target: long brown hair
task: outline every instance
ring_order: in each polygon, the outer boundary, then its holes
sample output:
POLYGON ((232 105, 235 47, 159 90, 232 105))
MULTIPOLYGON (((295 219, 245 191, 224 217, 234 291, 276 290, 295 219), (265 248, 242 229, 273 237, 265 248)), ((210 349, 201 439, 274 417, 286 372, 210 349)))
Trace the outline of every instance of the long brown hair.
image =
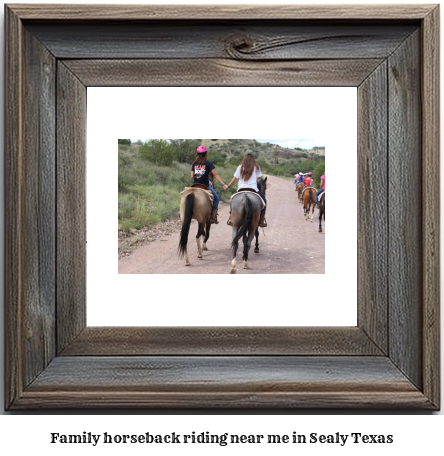
POLYGON ((240 176, 244 181, 248 181, 252 175, 254 170, 260 171, 260 168, 252 154, 248 154, 244 156, 242 163, 241 162, 240 176))
POLYGON ((206 163, 207 159, 207 154, 206 152, 202 154, 198 154, 197 158, 193 161, 192 166, 194 166, 197 162, 199 166, 200 166, 206 163))

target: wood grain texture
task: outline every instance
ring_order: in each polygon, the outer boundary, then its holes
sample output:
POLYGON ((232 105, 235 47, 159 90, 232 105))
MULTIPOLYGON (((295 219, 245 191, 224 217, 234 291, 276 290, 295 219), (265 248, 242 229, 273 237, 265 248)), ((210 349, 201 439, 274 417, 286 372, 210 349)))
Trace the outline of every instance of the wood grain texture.
POLYGON ((423 134, 422 139, 422 190, 423 208, 422 219, 423 241, 423 272, 422 281, 427 285, 423 287, 423 319, 422 324, 424 352, 422 361, 424 366, 423 383, 424 390, 432 402, 439 406, 440 402, 440 333, 439 329, 440 315, 440 187, 439 171, 440 167, 440 138, 439 134, 440 116, 439 110, 440 100, 440 90, 439 53, 440 49, 439 32, 439 5, 423 21, 421 41, 422 45, 422 53, 425 57, 422 68, 422 79, 423 83, 421 91, 423 112, 422 123, 423 134))
POLYGON ((316 408, 334 407, 339 408, 396 408, 401 407, 430 408, 428 401, 399 371, 386 357, 234 357, 174 357, 58 357, 27 391, 17 407, 38 407, 43 403, 52 407, 123 407, 190 408, 194 407, 209 408, 253 408, 264 407, 300 408, 309 406, 316 408))
POLYGON ((261 328, 253 327, 244 328, 238 327, 202 328, 180 327, 143 327, 139 328, 129 327, 87 327, 60 355, 65 356, 73 355, 82 356, 96 356, 175 355, 341 355, 382 355, 376 344, 358 327, 343 328, 327 328, 265 327, 261 328))
POLYGON ((62 20, 66 21, 91 20, 191 20, 195 19, 206 20, 276 19, 323 20, 421 20, 437 5, 376 5, 318 5, 287 5, 269 6, 247 5, 210 5, 202 6, 188 5, 184 6, 176 5, 152 5, 148 6, 136 5, 86 5, 40 5, 12 4, 7 6, 19 17, 24 20, 62 20))
POLYGON ((388 179, 387 172, 388 168, 387 149, 388 145, 387 78, 387 65, 385 60, 359 87, 358 92, 358 277, 358 326, 370 336, 384 354, 388 354, 387 321, 388 315, 387 284, 388 270, 388 179), (381 175, 380 179, 374 178, 381 175))
POLYGON ((388 59, 389 135, 389 179, 388 211, 389 219, 389 268, 390 274, 388 300, 389 298, 389 356, 413 383, 420 387, 422 383, 422 317, 421 313, 423 288, 422 275, 422 195, 421 120, 420 51, 419 46, 420 35, 418 30, 388 59))
POLYGON ((62 61, 86 86, 131 86, 135 87, 142 86, 265 86, 357 86, 383 61, 379 59, 358 60, 306 61, 240 62, 229 60, 219 60, 207 59, 203 60, 185 59, 181 60, 71 60, 62 61))
POLYGON ((86 166, 86 87, 59 61, 57 71, 57 228, 57 346, 59 352, 75 338, 86 325, 86 184, 85 180, 86 166))
MULTIPOLYGON (((15 5, 6 9, 6 113, 6 256, 6 409, 99 407, 306 408, 392 408, 439 409, 439 215, 434 209, 439 203, 438 192, 433 187, 438 167, 438 14, 436 6, 280 7, 171 7, 15 5), (184 35, 182 55, 200 54, 217 75, 204 74, 201 80, 223 84, 306 85, 326 83, 359 84, 359 104, 368 115, 360 117, 359 193, 365 196, 358 209, 366 221, 376 219, 375 226, 359 225, 360 240, 365 238, 366 246, 360 246, 359 274, 364 290, 359 291, 359 328, 268 328, 267 338, 259 328, 177 328, 171 333, 169 328, 85 328, 85 167, 86 83, 133 85, 173 81, 179 87, 190 83, 189 61, 168 48, 180 35, 177 20, 221 20, 223 27, 207 30, 199 40, 184 35), (106 34, 94 39, 110 41, 103 51, 91 41, 91 51, 99 54, 89 63, 76 58, 76 46, 69 34, 54 43, 54 49, 64 49, 67 60, 58 62, 56 83, 52 92, 53 61, 46 43, 30 31, 39 22, 47 20, 47 29, 87 22, 106 24, 108 20, 150 21, 152 27, 143 37, 155 37, 160 48, 171 53, 157 62, 161 71, 156 73, 148 60, 136 61, 127 58, 106 62, 112 52, 112 39, 106 34), (384 118, 388 126, 386 165, 389 171, 388 237, 384 238, 383 187, 375 187, 368 175, 384 157, 384 118), (360 33, 378 46, 365 50, 352 33, 326 33, 325 27, 343 27, 347 25, 374 27, 374 33, 360 33), (51 147, 45 141, 51 129, 52 94, 56 92, 56 183, 51 178, 51 147), (56 272, 51 272, 51 241, 43 237, 55 226, 48 218, 56 206, 56 272), (394 35, 407 24, 422 29, 410 35, 394 48, 394 35), (161 38, 161 30, 152 24, 170 22, 165 31, 176 30, 175 39, 161 38), (51 310, 51 276, 56 282, 57 309, 51 310), (49 336, 55 317, 57 322, 56 355, 49 336), (383 274, 386 269, 388 286, 385 302, 383 274), (349 59, 338 58, 349 46, 349 59), (36 232, 26 238, 34 219, 36 232), (38 272, 26 264, 29 255, 38 272), (185 76, 167 76, 174 69, 185 76), (383 249, 387 248, 388 261, 384 263, 383 249), (392 52, 388 59, 374 56, 392 52), (386 31, 396 25, 390 38, 386 31), (422 178, 428 182, 415 188, 422 178), (387 109, 381 105, 387 95, 387 109), (384 71, 389 85, 384 86, 384 71)), ((87 52, 87 37, 79 41, 80 52, 87 52)), ((154 53, 157 45, 147 40, 147 50, 154 53)), ((115 40, 115 52, 121 52, 121 40, 115 40)), ((134 32, 127 37, 131 43, 136 36, 134 32)))
POLYGON ((55 332, 56 321, 55 312, 55 244, 56 240, 55 211, 56 107, 55 59, 34 37, 25 31, 24 54, 24 70, 26 75, 24 89, 24 152, 26 156, 23 167, 23 247, 25 254, 23 267, 26 280, 23 287, 24 298, 24 351, 26 369, 24 380, 25 385, 31 383, 53 358, 56 352, 55 341, 56 337, 55 332))
POLYGON ((190 59, 202 58, 241 60, 271 60, 334 59, 387 58, 418 26, 413 24, 386 25, 381 22, 377 28, 369 23, 353 24, 325 24, 313 23, 308 25, 302 21, 230 21, 226 22, 216 21, 157 21, 131 23, 124 22, 114 23, 88 22, 77 23, 29 24, 28 28, 57 58, 98 59, 190 59))
POLYGON ((22 112, 23 88, 21 66, 23 27, 16 16, 6 9, 5 14, 5 125, 6 132, 5 139, 5 267, 5 406, 7 409, 23 392, 23 335, 22 331, 23 317, 23 295, 22 291, 23 281, 23 256, 22 203, 23 187, 22 171, 23 153, 23 116, 22 112))

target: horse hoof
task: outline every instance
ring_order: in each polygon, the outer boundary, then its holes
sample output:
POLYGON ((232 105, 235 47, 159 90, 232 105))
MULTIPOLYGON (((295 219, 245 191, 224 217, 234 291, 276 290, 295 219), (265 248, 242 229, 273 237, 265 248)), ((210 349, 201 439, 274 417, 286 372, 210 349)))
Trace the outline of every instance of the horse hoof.
POLYGON ((259 253, 259 249, 255 249, 254 251, 255 253, 259 253))
POLYGON ((322 232, 322 229, 319 229, 319 232, 322 232))
POLYGON ((204 245, 202 249, 202 250, 206 251, 209 249, 204 245))
POLYGON ((190 266, 190 263, 186 263, 185 266, 190 266))
POLYGON ((231 272, 231 274, 236 274, 236 269, 232 269, 231 272))
POLYGON ((197 257, 199 258, 197 259, 202 259, 202 255, 201 255, 197 257))

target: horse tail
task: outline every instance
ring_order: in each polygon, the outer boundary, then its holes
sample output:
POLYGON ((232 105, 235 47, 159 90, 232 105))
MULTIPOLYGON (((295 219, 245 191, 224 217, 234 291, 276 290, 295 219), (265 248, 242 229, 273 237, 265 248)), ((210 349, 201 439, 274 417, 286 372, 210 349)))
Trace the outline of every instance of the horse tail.
POLYGON ((309 194, 311 202, 314 204, 316 204, 315 200, 313 198, 312 192, 313 193, 310 189, 309 191, 309 194))
POLYGON ((244 235, 246 232, 252 221, 253 215, 253 211, 252 204, 249 198, 247 197, 246 196, 243 210, 244 208, 244 218, 236 236, 232 239, 231 247, 234 248, 234 244, 238 242, 244 235))
POLYGON ((184 219, 182 225, 179 244, 178 251, 179 256, 184 256, 185 250, 187 246, 189 231, 191 223, 193 213, 193 209, 195 200, 195 193, 191 193, 186 197, 185 204, 185 208, 184 219))

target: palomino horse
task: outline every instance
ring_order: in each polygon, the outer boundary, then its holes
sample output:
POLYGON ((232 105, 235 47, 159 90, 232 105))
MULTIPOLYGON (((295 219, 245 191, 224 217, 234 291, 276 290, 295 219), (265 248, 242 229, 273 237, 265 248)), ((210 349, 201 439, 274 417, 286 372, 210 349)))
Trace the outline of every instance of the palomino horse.
POLYGON ((302 203, 302 196, 301 198, 302 189, 304 188, 304 184, 301 182, 297 185, 296 189, 298 193, 298 199, 299 203, 302 203))
POLYGON ((306 220, 308 220, 311 207, 312 207, 312 211, 311 222, 313 222, 314 211, 315 209, 316 204, 315 199, 316 189, 312 187, 308 187, 304 190, 302 198, 303 200, 304 215, 306 220))
POLYGON ((201 188, 190 188, 181 193, 180 214, 182 225, 178 250, 179 256, 185 256, 185 266, 190 266, 187 251, 187 245, 190 226, 192 219, 196 219, 198 223, 198 230, 196 238, 198 253, 198 258, 202 259, 202 250, 207 250, 206 243, 210 234, 210 217, 212 210, 212 201, 206 190, 203 190, 204 186, 201 188), (200 244, 200 236, 202 239, 203 245, 200 244))
MULTIPOLYGON (((236 274, 236 257, 239 240, 243 237, 243 265, 244 269, 249 269, 248 262, 248 256, 251 243, 258 229, 258 225, 262 208, 262 202, 260 196, 250 192, 241 191, 232 199, 231 206, 232 236, 233 238, 231 246, 233 251, 233 257, 231 267, 231 274, 236 274)), ((258 245, 258 238, 257 241, 257 250, 259 250, 258 245)), ((265 178, 264 185, 267 179, 265 178)))
POLYGON ((322 216, 324 219, 325 222, 325 191, 319 195, 319 232, 322 232, 322 216))

